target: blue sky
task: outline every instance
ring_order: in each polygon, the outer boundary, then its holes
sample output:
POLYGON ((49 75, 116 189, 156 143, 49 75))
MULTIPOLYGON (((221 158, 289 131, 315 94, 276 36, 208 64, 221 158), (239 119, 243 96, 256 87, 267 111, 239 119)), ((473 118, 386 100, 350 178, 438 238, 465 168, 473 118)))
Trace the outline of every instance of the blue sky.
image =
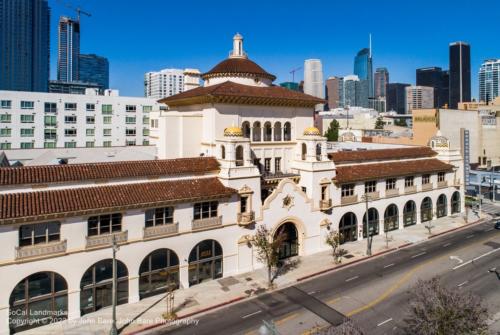
MULTIPOLYGON (((440 0, 383 0, 263 1, 196 0, 48 0, 52 9, 51 30, 51 78, 56 78, 57 46, 57 23, 60 15, 75 15, 64 4, 70 4, 92 13, 91 17, 82 16, 81 52, 106 56, 110 62, 110 81, 112 88, 120 89, 120 95, 143 96, 143 73, 170 67, 180 68, 191 67, 206 71, 226 57, 232 46, 232 36, 238 31, 245 37, 244 46, 250 58, 278 77, 276 83, 292 80, 289 70, 302 66, 305 58, 318 58, 322 60, 325 78, 334 75, 345 75, 353 73, 353 58, 358 50, 368 45, 368 34, 372 32, 374 67, 388 67, 391 82, 415 83, 415 68, 433 66, 448 68, 448 43, 461 40, 471 43, 472 95, 477 98, 477 73, 482 60, 489 58, 500 58, 500 1, 440 0)), ((295 80, 302 80, 303 74, 301 70, 295 80)))

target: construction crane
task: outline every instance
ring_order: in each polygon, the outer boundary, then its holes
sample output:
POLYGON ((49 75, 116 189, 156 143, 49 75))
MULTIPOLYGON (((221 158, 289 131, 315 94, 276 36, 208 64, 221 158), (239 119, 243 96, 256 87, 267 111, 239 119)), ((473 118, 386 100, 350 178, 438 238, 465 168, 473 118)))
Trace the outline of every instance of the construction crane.
POLYGON ((295 72, 296 72, 302 69, 302 67, 297 67, 299 68, 292 69, 289 73, 293 74, 292 75, 292 82, 295 82, 295 72))
POLYGON ((76 7, 76 8, 71 5, 71 3, 63 2, 62 0, 58 0, 59 3, 72 10, 76 11, 77 15, 77 20, 79 23, 81 14, 85 15, 89 17, 91 16, 91 14, 83 10, 79 7, 76 7))

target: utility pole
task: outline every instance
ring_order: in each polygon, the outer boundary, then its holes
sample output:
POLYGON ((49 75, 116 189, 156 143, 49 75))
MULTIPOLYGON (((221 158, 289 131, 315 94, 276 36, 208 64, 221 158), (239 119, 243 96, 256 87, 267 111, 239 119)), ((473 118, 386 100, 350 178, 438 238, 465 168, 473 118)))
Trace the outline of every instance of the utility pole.
POLYGON ((110 331, 110 335, 116 335, 118 334, 116 322, 117 322, 116 317, 117 294, 117 266, 116 253, 119 249, 116 240, 116 235, 113 234, 112 243, 113 258, 112 259, 112 273, 113 277, 112 284, 112 325, 110 331))
POLYGON ((365 217, 366 215, 365 225, 366 223, 367 243, 367 249, 366 254, 370 257, 372 253, 371 249, 372 243, 372 235, 370 231, 369 218, 369 212, 368 214, 369 208, 368 203, 370 199, 369 194, 368 196, 366 193, 362 195, 362 198, 365 202, 366 212, 365 217))

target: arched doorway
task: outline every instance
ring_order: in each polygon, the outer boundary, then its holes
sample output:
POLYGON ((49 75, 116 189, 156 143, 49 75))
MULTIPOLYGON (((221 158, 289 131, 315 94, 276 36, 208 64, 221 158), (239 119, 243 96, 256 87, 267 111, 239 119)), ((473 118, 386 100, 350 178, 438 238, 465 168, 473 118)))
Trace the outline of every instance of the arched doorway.
POLYGON ((403 210, 403 222, 404 226, 408 226, 415 225, 417 221, 417 217, 416 206, 415 202, 411 200, 410 200, 406 202, 406 203, 403 210))
POLYGON ((437 218, 443 217, 447 215, 447 200, 446 195, 442 194, 438 197, 436 205, 436 214, 437 218))
POLYGON ((10 332, 14 333, 67 319, 68 309, 68 292, 66 280, 60 275, 54 272, 38 272, 27 277, 20 281, 15 287, 10 295, 9 304, 9 322, 10 332))
POLYGON ((167 288, 172 287, 176 289, 179 287, 179 259, 175 252, 169 249, 158 249, 147 255, 140 265, 139 274, 139 293, 140 299, 162 293, 167 291, 167 288))
MULTIPOLYGON (((112 305, 112 292, 113 270, 112 259, 106 259, 98 262, 91 266, 84 274, 81 280, 80 287, 80 302, 81 316, 112 305)), ((128 302, 128 271, 126 267, 121 261, 117 260, 117 304, 124 304, 128 302)))
MULTIPOLYGON (((368 223, 370 234, 370 236, 378 235, 379 233, 379 214, 377 209, 375 208, 369 208, 368 213, 368 223)), ((366 212, 363 217, 363 223, 362 221, 363 229, 363 237, 366 238, 367 236, 366 216, 366 212)))
POLYGON ((190 286, 214 279, 221 278, 223 274, 223 251, 221 246, 216 240, 204 240, 196 245, 191 251, 189 257, 189 284, 190 286))
POLYGON ((384 215, 384 231, 386 232, 395 230, 399 229, 399 218, 398 209, 396 205, 394 204, 390 204, 386 209, 384 215))
POLYGON ((357 240, 357 219, 355 214, 351 212, 347 212, 349 213, 344 214, 341 219, 339 223, 340 242, 343 243, 357 240))
POLYGON ((432 201, 430 197, 425 197, 422 202, 421 205, 421 222, 424 222, 432 220, 432 201))
POLYGON ((283 239, 284 239, 280 247, 279 254, 279 259, 284 259, 298 255, 298 233, 296 228, 294 224, 290 222, 286 222, 277 229, 275 233, 274 238, 275 238, 280 234, 284 235, 283 239))
POLYGON ((460 193, 457 191, 455 191, 452 196, 451 201, 451 214, 459 213, 461 212, 460 197, 460 193))

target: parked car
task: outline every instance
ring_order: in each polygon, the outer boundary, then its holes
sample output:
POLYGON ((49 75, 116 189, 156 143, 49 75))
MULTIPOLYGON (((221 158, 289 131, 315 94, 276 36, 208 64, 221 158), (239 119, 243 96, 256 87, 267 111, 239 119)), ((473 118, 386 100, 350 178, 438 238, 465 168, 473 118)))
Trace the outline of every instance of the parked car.
POLYGON ((500 220, 497 220, 495 223, 495 229, 499 229, 500 231, 500 220))

